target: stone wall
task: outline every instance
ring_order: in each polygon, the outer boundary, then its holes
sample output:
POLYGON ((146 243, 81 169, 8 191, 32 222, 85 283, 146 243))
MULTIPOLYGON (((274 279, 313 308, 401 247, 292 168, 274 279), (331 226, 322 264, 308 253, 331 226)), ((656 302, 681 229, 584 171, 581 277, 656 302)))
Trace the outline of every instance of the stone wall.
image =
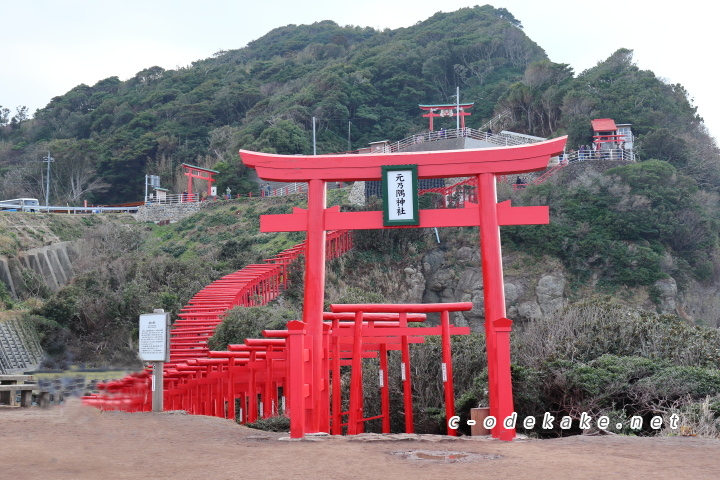
POLYGON ((199 211, 201 207, 202 203, 180 203, 176 204, 149 204, 140 207, 137 213, 133 215, 136 221, 141 222, 153 222, 168 221, 173 222, 178 221, 199 211))

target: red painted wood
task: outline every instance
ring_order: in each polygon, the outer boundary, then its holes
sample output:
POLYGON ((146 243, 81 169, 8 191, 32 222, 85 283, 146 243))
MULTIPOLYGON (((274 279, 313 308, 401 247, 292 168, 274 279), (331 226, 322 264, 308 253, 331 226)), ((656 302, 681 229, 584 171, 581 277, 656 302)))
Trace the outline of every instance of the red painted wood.
POLYGON ((335 181, 375 180, 381 179, 381 166, 388 165, 417 164, 419 178, 441 178, 470 176, 482 173, 491 173, 502 175, 524 173, 546 168, 550 157, 562 153, 567 137, 562 137, 523 146, 445 151, 364 154, 355 156, 337 155, 296 156, 269 154, 240 150, 239 154, 244 164, 256 169, 260 178, 264 180, 292 182, 304 182, 312 180, 335 181))

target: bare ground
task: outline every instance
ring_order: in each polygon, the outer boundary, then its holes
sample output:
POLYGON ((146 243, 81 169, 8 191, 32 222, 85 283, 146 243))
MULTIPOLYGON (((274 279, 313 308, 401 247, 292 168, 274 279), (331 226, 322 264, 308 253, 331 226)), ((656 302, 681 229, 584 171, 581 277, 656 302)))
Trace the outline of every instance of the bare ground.
POLYGON ((690 437, 645 438, 617 436, 577 436, 553 440, 524 440, 505 442, 479 437, 416 436, 412 439, 402 436, 363 435, 358 437, 334 437, 297 441, 279 440, 287 435, 256 431, 219 418, 170 413, 143 413, 101 412, 71 399, 67 404, 46 409, 0 408, 0 479, 94 480, 99 479, 187 479, 207 478, 215 480, 249 478, 262 479, 410 479, 414 480, 451 478, 558 479, 715 479, 720 477, 720 441, 690 437))

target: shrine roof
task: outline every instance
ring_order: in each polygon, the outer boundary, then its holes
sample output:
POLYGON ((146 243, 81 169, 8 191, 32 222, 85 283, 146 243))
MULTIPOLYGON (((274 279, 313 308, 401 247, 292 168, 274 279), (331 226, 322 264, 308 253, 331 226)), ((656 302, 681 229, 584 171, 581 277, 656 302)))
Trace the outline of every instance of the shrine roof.
POLYGON ((595 119, 591 121, 593 131, 597 132, 604 131, 613 131, 617 129, 616 125, 613 119, 607 118, 602 119, 595 119))
POLYGON ((220 172, 218 171, 217 171, 201 167, 184 163, 181 165, 185 168, 187 168, 202 171, 216 174, 220 172))
MULTIPOLYGON (((422 109, 427 109, 456 108, 458 105, 454 103, 452 104, 447 104, 429 105, 425 105, 421 104, 418 106, 422 109)), ((472 103, 460 103, 459 106, 465 108, 469 108, 473 106, 474 106, 474 102, 472 103)))

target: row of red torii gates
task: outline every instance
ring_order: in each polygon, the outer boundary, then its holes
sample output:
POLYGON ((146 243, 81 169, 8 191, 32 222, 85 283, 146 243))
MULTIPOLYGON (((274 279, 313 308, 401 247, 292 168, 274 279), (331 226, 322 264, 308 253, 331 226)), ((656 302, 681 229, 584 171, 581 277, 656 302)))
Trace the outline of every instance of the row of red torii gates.
MULTIPOLYGON (((497 203, 496 176, 518 174, 545 169, 551 157, 563 152, 567 136, 530 145, 468 150, 378 154, 371 154, 350 158, 345 155, 292 156, 266 154, 241 150, 240 156, 244 164, 255 169, 263 181, 308 182, 308 209, 295 208, 292 214, 261 216, 261 232, 306 231, 303 317, 301 322, 289 322, 288 331, 295 345, 296 358, 287 360, 292 364, 299 363, 292 375, 287 407, 291 420, 291 436, 296 438, 309 434, 330 431, 328 364, 327 326, 323 320, 326 231, 339 230, 479 226, 481 259, 484 284, 485 326, 489 376, 490 415, 498 419, 491 435, 502 440, 513 440, 516 429, 505 427, 503 420, 512 415, 514 409, 510 371, 510 350, 509 337, 512 321, 506 318, 500 236, 500 225, 549 224, 548 206, 512 207, 509 201, 497 203), (380 181, 384 168, 396 169, 412 165, 420 178, 476 177, 478 204, 466 202, 463 209, 419 210, 417 225, 387 227, 381 211, 341 212, 339 207, 327 208, 325 182, 380 181)), ((367 306, 344 306, 346 313, 356 314, 354 342, 362 342, 363 317, 373 308, 378 312, 413 312, 417 306, 401 305, 367 306)), ((354 346, 352 359, 353 370, 360 369, 362 346, 354 346)), ((351 403, 363 400, 351 398, 350 414, 357 420, 358 406, 351 403)), ((446 386, 446 402, 452 403, 452 380, 446 386)), ((357 433, 352 421, 348 425, 348 433, 357 433)), ((354 374, 352 382, 361 377, 354 374)), ((444 375, 453 376, 451 370, 444 375)))

